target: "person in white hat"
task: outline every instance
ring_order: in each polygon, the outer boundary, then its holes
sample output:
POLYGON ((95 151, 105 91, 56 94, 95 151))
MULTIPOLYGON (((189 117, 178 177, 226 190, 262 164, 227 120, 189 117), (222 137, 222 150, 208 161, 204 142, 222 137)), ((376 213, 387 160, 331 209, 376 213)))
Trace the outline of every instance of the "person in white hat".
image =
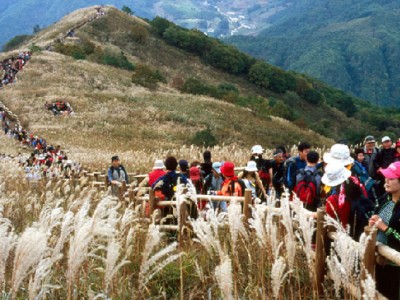
POLYGON ((344 166, 349 166, 347 165, 353 164, 354 160, 350 155, 350 150, 348 146, 343 144, 336 144, 331 147, 330 151, 324 154, 323 158, 324 162, 328 164, 332 163, 337 164, 344 166))
POLYGON ((332 187, 333 192, 326 200, 326 213, 333 218, 338 219, 344 228, 350 227, 350 235, 357 241, 360 236, 364 227, 367 226, 369 217, 372 215, 375 207, 374 203, 369 199, 365 188, 360 182, 358 178, 351 176, 351 171, 344 166, 339 162, 331 162, 325 166, 325 173, 320 181, 327 186, 332 187))
MULTIPOLYGON (((252 152, 252 156, 250 157, 250 161, 252 161, 256 162, 256 165, 259 177, 262 183, 263 187, 263 188, 267 193, 269 189, 271 184, 271 179, 269 170, 270 168, 269 160, 264 159, 262 156, 264 152, 264 150, 261 145, 254 145, 251 150, 252 152)), ((266 201, 266 199, 264 195, 263 194, 261 200, 266 201)))
MULTIPOLYGON (((375 160, 375 164, 379 174, 380 171, 389 167, 389 165, 395 161, 396 151, 396 149, 391 147, 393 144, 391 138, 387 136, 386 136, 382 138, 382 144, 381 148, 378 152, 375 160)), ((384 178, 382 177, 382 178, 384 182, 384 178)))
POLYGON ((258 173, 257 165, 255 161, 248 161, 247 165, 244 170, 244 171, 239 174, 238 178, 242 179, 245 184, 246 188, 251 189, 252 191, 252 195, 253 199, 258 197, 260 198, 262 197, 266 199, 266 192, 260 177, 258 173))

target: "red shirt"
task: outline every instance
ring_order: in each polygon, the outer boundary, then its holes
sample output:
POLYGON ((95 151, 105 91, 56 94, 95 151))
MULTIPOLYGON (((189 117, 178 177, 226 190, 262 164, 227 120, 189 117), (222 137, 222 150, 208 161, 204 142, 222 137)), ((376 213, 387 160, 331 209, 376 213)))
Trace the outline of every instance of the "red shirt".
POLYGON ((158 179, 162 176, 166 174, 166 172, 164 170, 160 169, 156 169, 154 170, 148 174, 149 178, 149 185, 152 186, 157 180, 158 179))

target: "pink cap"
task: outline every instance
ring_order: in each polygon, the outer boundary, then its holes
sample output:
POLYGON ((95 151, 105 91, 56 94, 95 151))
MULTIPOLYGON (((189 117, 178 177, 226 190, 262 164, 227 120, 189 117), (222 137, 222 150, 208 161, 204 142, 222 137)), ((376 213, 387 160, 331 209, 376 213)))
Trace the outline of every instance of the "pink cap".
POLYGON ((385 178, 392 179, 400 178, 400 161, 392 163, 392 164, 387 168, 380 171, 383 175, 385 178))

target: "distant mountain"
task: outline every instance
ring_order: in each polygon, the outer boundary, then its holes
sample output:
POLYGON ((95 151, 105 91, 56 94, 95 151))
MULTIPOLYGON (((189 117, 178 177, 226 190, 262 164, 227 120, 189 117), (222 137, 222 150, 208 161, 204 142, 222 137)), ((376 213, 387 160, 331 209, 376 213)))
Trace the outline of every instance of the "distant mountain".
POLYGON ((245 0, 187 0, 183 1, 163 0, 71 0, 67 1, 63 0, 0 0, 0 47, 14 36, 24 34, 31 34, 34 26, 47 27, 67 14, 77 9, 89 6, 106 4, 115 6, 120 9, 124 5, 130 7, 138 16, 151 19, 157 16, 164 17, 182 26, 189 28, 196 28, 214 37, 229 36, 233 34, 253 34, 269 26, 268 19, 276 13, 286 8, 290 2, 286 0, 245 0))
POLYGON ((158 15, 187 28, 197 28, 210 36, 219 37, 234 36, 227 40, 248 53, 287 70, 293 70, 313 76, 353 95, 380 105, 400 107, 400 31, 400 2, 391 0, 345 0, 326 1, 321 0, 186 0, 178 2, 171 0, 70 0, 0 0, 0 46, 18 34, 31 34, 34 26, 38 25, 42 28, 50 25, 68 13, 76 9, 92 5, 110 4, 120 8, 124 5, 129 6, 137 16, 151 19, 158 15))
POLYGON ((339 88, 349 92, 358 97, 369 100, 374 103, 387 106, 400 106, 400 1, 378 1, 366 0, 352 1, 300 0, 295 2, 286 9, 277 13, 270 19, 271 25, 256 37, 245 36, 229 38, 229 42, 249 53, 288 70, 293 70, 311 75, 339 88))
MULTIPOLYGON (((400 136, 400 111, 381 108, 355 98, 316 79, 294 72, 288 72, 252 57, 217 39, 209 37, 199 30, 190 30, 158 17, 148 22, 111 7, 106 7, 107 14, 96 19, 92 19, 96 12, 94 6, 74 12, 14 47, 18 49, 30 47, 36 51, 20 82, 11 89, 4 89, 0 95, 0 99, 14 111, 24 116, 26 124, 36 124, 36 129, 53 128, 45 134, 69 135, 71 147, 80 147, 89 143, 98 144, 105 133, 127 147, 142 147, 144 142, 153 147, 195 143, 200 144, 207 140, 209 144, 217 143, 248 145, 260 143, 271 147, 281 143, 296 143, 301 140, 307 140, 316 145, 327 145, 329 141, 346 138, 352 143, 358 143, 368 134, 379 136, 388 135, 394 137, 400 136), (57 128, 49 127, 54 121, 41 110, 45 101, 52 101, 65 98, 76 110, 78 117, 61 123, 57 128), (76 129, 84 135, 82 140, 76 140, 76 129), (18 97, 10 95, 18 89, 18 97), (75 33, 66 35, 73 27, 75 33), (65 126, 72 126, 73 130, 66 130, 65 126), (39 115, 31 113, 38 110, 39 115)), ((104 147, 113 147, 109 141, 104 147)))

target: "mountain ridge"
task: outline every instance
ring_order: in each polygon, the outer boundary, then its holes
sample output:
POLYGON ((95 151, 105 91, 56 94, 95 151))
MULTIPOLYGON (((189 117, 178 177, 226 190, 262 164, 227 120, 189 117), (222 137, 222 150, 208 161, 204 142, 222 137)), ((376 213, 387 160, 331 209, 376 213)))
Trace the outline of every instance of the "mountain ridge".
MULTIPOLYGON (((332 139, 347 137, 352 141, 359 141, 366 134, 396 134, 396 117, 389 123, 383 123, 380 129, 374 127, 371 113, 384 113, 372 106, 370 111, 360 110, 360 102, 313 79, 297 74, 286 73, 275 67, 247 58, 251 64, 253 83, 245 74, 239 75, 220 71, 227 66, 213 65, 220 60, 211 60, 210 54, 226 56, 224 50, 235 59, 242 56, 237 50, 199 32, 182 28, 162 19, 157 19, 149 23, 123 13, 112 7, 107 7, 108 14, 79 28, 73 37, 67 37, 61 43, 59 37, 65 35, 70 28, 86 20, 95 13, 94 7, 89 7, 75 12, 37 34, 22 47, 30 47, 33 42, 42 47, 59 41, 51 47, 60 53, 45 51, 35 53, 28 70, 24 70, 23 79, 12 93, 6 89, 0 97, 16 112, 24 116, 26 122, 41 134, 60 141, 58 137, 64 133, 70 148, 80 148, 90 144, 97 149, 110 149, 108 145, 102 145, 96 137, 100 135, 111 139, 124 151, 140 146, 152 149, 173 147, 213 137, 218 143, 235 144, 242 146, 258 143, 271 147, 281 143, 292 144, 304 139, 320 146, 332 143, 332 139), (60 127, 51 126, 55 120, 41 109, 45 101, 53 101, 57 99, 65 99, 72 104, 79 117, 60 120, 60 127), (166 37, 190 37, 211 47, 209 53, 193 53, 166 37), (160 80, 159 88, 142 88, 149 82, 137 81, 139 70, 145 75, 147 71, 160 80), (131 61, 137 68, 132 72, 104 65, 116 60, 118 64, 131 61), (270 81, 265 89, 266 78, 258 76, 256 71, 265 72, 270 81), (170 34, 160 36, 157 25, 166 24, 163 30, 170 34), (293 89, 305 92, 309 100, 304 100, 293 89), (76 138, 75 131, 79 131, 82 138, 76 138), (288 87, 292 79, 297 86, 288 87), (115 120, 107 118, 109 114, 115 116, 115 120), (275 116, 283 117, 293 122, 279 119, 275 116), (347 102, 333 102, 344 98, 347 102), (27 119, 34 111, 39 113, 27 119), (83 48, 88 48, 90 52, 85 53, 83 48), (308 101, 319 101, 317 105, 308 101), (151 138, 145 143, 143 138, 151 138), (328 136, 324 137, 314 132, 328 136)), ((190 42, 184 47, 192 47, 190 42)))

